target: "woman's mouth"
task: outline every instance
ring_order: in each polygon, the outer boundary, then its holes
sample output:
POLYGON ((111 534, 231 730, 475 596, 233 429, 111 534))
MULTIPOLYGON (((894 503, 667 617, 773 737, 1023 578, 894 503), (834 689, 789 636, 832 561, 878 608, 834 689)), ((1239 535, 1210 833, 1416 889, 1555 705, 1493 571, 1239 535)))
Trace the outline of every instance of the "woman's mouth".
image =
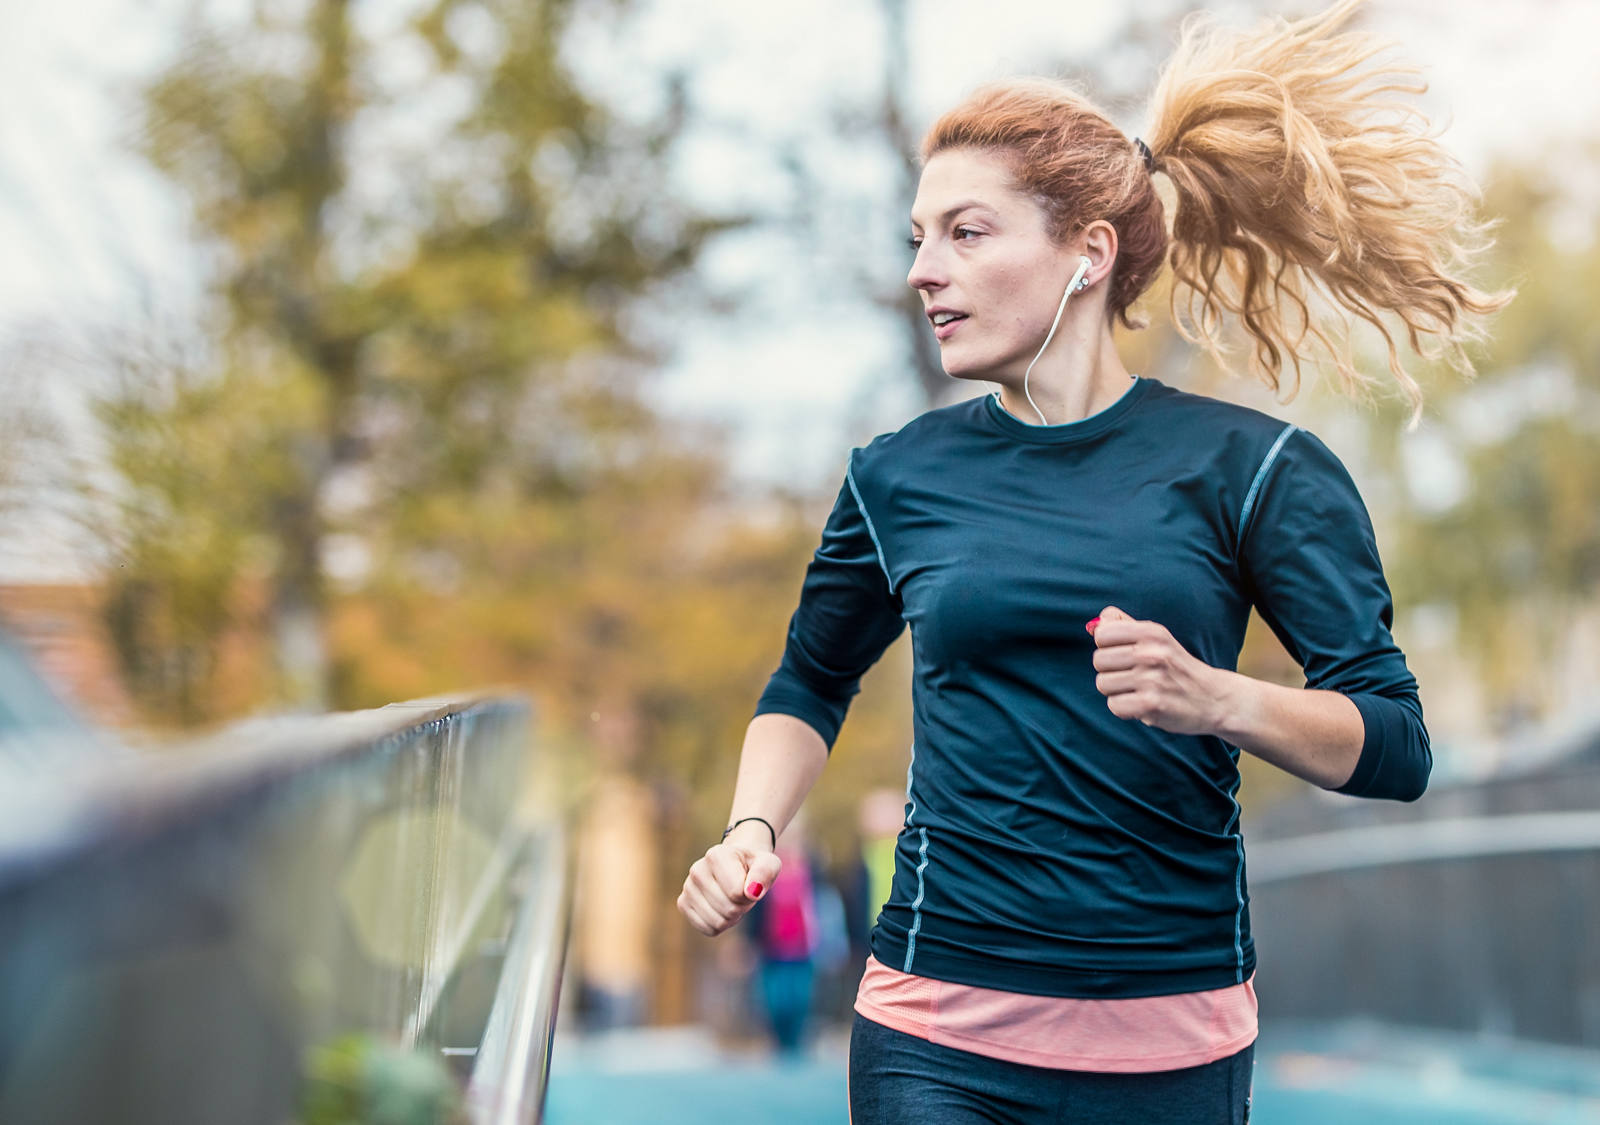
POLYGON ((934 323, 934 332, 937 339, 942 341, 948 338, 967 317, 963 315, 955 315, 941 323, 934 323))

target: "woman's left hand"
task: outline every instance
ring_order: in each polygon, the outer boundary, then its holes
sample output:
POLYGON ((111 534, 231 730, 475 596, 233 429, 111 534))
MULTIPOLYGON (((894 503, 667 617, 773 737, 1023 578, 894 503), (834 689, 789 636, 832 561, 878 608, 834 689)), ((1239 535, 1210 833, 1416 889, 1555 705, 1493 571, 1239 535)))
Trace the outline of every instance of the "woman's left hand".
POLYGON ((1097 689, 1107 697, 1109 710, 1116 716, 1179 734, 1207 734, 1216 731, 1222 672, 1191 655, 1161 623, 1136 619, 1115 606, 1108 606, 1086 625, 1097 647, 1093 659, 1097 689))

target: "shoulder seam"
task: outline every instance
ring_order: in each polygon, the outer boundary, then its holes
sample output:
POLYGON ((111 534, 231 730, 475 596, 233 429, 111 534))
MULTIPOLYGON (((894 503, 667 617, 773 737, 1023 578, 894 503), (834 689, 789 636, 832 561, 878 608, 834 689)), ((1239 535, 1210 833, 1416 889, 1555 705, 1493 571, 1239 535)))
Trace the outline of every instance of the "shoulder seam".
POLYGON ((1299 427, 1293 423, 1288 423, 1280 433, 1258 467, 1243 503, 1238 523, 1236 548, 1241 550, 1247 528, 1248 520, 1261 484, 1285 442, 1299 427))
POLYGON ((847 463, 846 481, 865 523, 876 552, 879 563, 886 579, 891 596, 895 594, 894 582, 887 566, 882 545, 870 515, 854 479, 853 470, 853 452, 847 463))

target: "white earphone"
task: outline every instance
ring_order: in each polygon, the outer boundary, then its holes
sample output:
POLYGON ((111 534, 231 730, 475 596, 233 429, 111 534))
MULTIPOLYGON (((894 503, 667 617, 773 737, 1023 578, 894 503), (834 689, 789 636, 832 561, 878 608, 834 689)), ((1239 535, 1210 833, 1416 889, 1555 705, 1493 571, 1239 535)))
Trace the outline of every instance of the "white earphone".
POLYGON ((1069 298, 1073 292, 1085 290, 1091 284, 1087 274, 1092 267, 1092 262, 1085 256, 1080 256, 1078 268, 1068 285, 1062 298, 1050 330, 1043 344, 1025 372, 1024 383, 1024 393, 1030 404, 1041 419, 1041 424, 1049 424, 1042 412, 1033 401, 1027 387, 1028 377, 1032 367, 1047 347, 1055 332, 1069 298))
POLYGON ((1092 261, 1086 256, 1080 256, 1080 265, 1069 285, 1069 289, 1075 287, 1080 290, 1087 288, 1090 283, 1086 275, 1092 267, 1092 261))

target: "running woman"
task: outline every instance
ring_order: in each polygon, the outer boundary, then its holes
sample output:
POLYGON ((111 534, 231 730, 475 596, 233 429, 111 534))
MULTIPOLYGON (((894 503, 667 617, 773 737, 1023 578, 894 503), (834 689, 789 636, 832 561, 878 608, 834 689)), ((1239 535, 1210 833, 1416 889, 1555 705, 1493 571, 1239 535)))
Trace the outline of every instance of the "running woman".
POLYGON ((1325 352, 1349 392, 1371 386, 1347 356, 1352 316, 1383 331, 1393 375, 1419 417, 1422 399, 1383 320, 1398 317, 1413 347, 1471 370, 1461 347, 1512 294, 1478 291, 1459 274, 1488 232, 1471 218, 1476 191, 1397 93, 1420 93, 1412 68, 1373 62, 1386 45, 1345 29, 1360 0, 1346 0, 1318 16, 1237 33, 1191 18, 1153 96, 1147 140, 1130 139, 1068 85, 1036 78, 986 85, 936 121, 922 143, 908 282, 920 295, 948 375, 1000 389, 926 414, 852 452, 789 627, 786 648, 747 728, 727 834, 692 865, 677 905, 700 933, 723 933, 781 876, 773 845, 823 769, 860 677, 908 625, 914 650, 913 740, 892 891, 873 927, 849 1051, 852 1123, 1234 1123, 1248 1120, 1257 1013, 1245 859, 1237 799, 1241 752, 1340 794, 1410 801, 1423 794, 1433 762, 1416 683, 1391 635, 1392 604, 1366 508, 1343 464, 1313 433, 1265 414, 1129 373, 1117 355, 1112 326, 1143 327, 1128 311, 1168 262, 1191 309, 1184 335, 1214 350, 1225 313, 1252 336, 1251 372, 1277 391, 1284 365, 1325 352), (1305 689, 1274 686, 1234 671, 1253 607, 1305 670, 1305 689), (1153 176, 1167 177, 1176 206, 1170 235, 1153 176))

